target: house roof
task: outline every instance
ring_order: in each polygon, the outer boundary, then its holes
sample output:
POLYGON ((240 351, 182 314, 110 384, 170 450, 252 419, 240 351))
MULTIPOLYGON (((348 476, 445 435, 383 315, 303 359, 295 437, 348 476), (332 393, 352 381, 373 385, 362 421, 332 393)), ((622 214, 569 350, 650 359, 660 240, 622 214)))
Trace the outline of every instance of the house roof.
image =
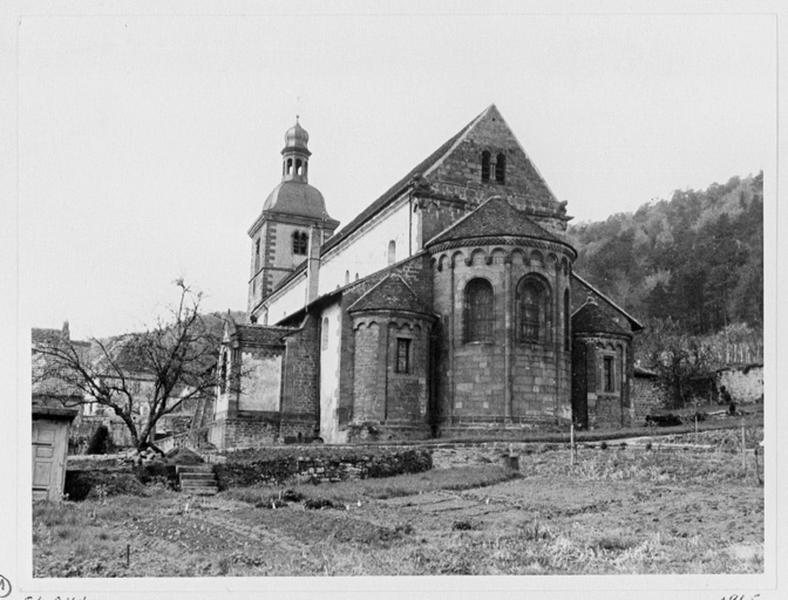
POLYGON ((657 378, 658 374, 654 371, 638 365, 634 365, 633 370, 635 377, 650 378, 657 378))
POLYGON ((416 294, 400 275, 390 273, 362 295, 349 307, 348 312, 383 310, 392 310, 413 312, 426 314, 427 310, 416 294))
POLYGON ((78 415, 79 411, 73 408, 42 406, 44 405, 33 405, 32 410, 32 415, 33 419, 47 419, 71 421, 78 415))
POLYGON ((31 330, 32 344, 56 344, 63 340, 63 331, 58 329, 40 328, 32 328, 31 330))
POLYGON ((631 335, 631 333, 619 325, 602 310, 595 301, 588 301, 579 309, 573 314, 571 324, 573 333, 610 333, 620 335, 631 335))
POLYGON ((513 202, 497 195, 485 201, 474 210, 434 237, 425 244, 425 248, 448 240, 496 236, 521 236, 556 242, 571 247, 569 243, 539 225, 529 218, 525 212, 515 206, 513 202))
POLYGON ((249 343, 257 345, 281 345, 283 339, 287 334, 292 332, 293 328, 261 325, 257 325, 235 324, 235 329, 239 341, 243 343, 249 343))

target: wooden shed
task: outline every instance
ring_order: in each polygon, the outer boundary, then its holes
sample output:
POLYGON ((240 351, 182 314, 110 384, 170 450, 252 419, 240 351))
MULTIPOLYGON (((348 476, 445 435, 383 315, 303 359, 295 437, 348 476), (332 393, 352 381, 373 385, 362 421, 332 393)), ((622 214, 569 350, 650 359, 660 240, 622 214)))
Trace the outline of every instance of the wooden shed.
POLYGON ((32 496, 33 500, 43 500, 58 501, 62 498, 65 482, 66 460, 68 448, 68 432, 71 421, 77 416, 79 410, 71 408, 33 405, 32 410, 32 496))

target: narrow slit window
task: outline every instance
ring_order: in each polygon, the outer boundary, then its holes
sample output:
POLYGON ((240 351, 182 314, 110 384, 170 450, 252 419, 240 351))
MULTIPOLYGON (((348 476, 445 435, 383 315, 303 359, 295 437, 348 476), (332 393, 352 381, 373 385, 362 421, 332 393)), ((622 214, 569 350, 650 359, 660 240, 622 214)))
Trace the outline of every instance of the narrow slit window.
POLYGON ((395 371, 398 373, 410 373, 410 350, 411 340, 407 338, 397 338, 397 346, 396 359, 397 359, 395 371))
POLYGON ((396 244, 395 240, 390 240, 388 244, 387 256, 388 264, 394 264, 396 257, 396 244))
POLYGON ((505 183, 506 157, 504 153, 499 153, 496 158, 495 171, 495 175, 496 183, 503 184, 505 183))
POLYGON ((483 151, 481 159, 481 182, 489 182, 490 178, 490 164, 491 156, 489 151, 483 151))
POLYGON ((611 356, 603 356, 603 392, 615 392, 614 371, 614 358, 611 356))

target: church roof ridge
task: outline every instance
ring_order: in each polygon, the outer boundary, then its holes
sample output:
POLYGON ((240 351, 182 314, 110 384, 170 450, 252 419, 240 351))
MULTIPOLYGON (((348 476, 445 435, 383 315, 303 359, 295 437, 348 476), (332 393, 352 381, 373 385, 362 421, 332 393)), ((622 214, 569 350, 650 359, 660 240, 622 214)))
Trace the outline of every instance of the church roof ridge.
POLYGON ((430 172, 467 134, 491 109, 495 109, 495 105, 491 104, 417 165, 363 210, 353 219, 328 239, 321 249, 321 255, 341 242, 394 199, 411 184, 415 176, 423 176, 426 172, 430 172))

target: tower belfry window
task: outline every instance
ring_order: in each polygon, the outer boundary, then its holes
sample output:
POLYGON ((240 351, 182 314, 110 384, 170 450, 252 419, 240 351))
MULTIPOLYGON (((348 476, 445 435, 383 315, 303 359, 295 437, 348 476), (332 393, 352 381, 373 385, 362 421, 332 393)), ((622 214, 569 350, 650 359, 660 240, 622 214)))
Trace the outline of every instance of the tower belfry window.
POLYGON ((304 232, 295 231, 292 236, 293 240, 293 254, 298 255, 306 255, 308 251, 308 234, 304 232))

